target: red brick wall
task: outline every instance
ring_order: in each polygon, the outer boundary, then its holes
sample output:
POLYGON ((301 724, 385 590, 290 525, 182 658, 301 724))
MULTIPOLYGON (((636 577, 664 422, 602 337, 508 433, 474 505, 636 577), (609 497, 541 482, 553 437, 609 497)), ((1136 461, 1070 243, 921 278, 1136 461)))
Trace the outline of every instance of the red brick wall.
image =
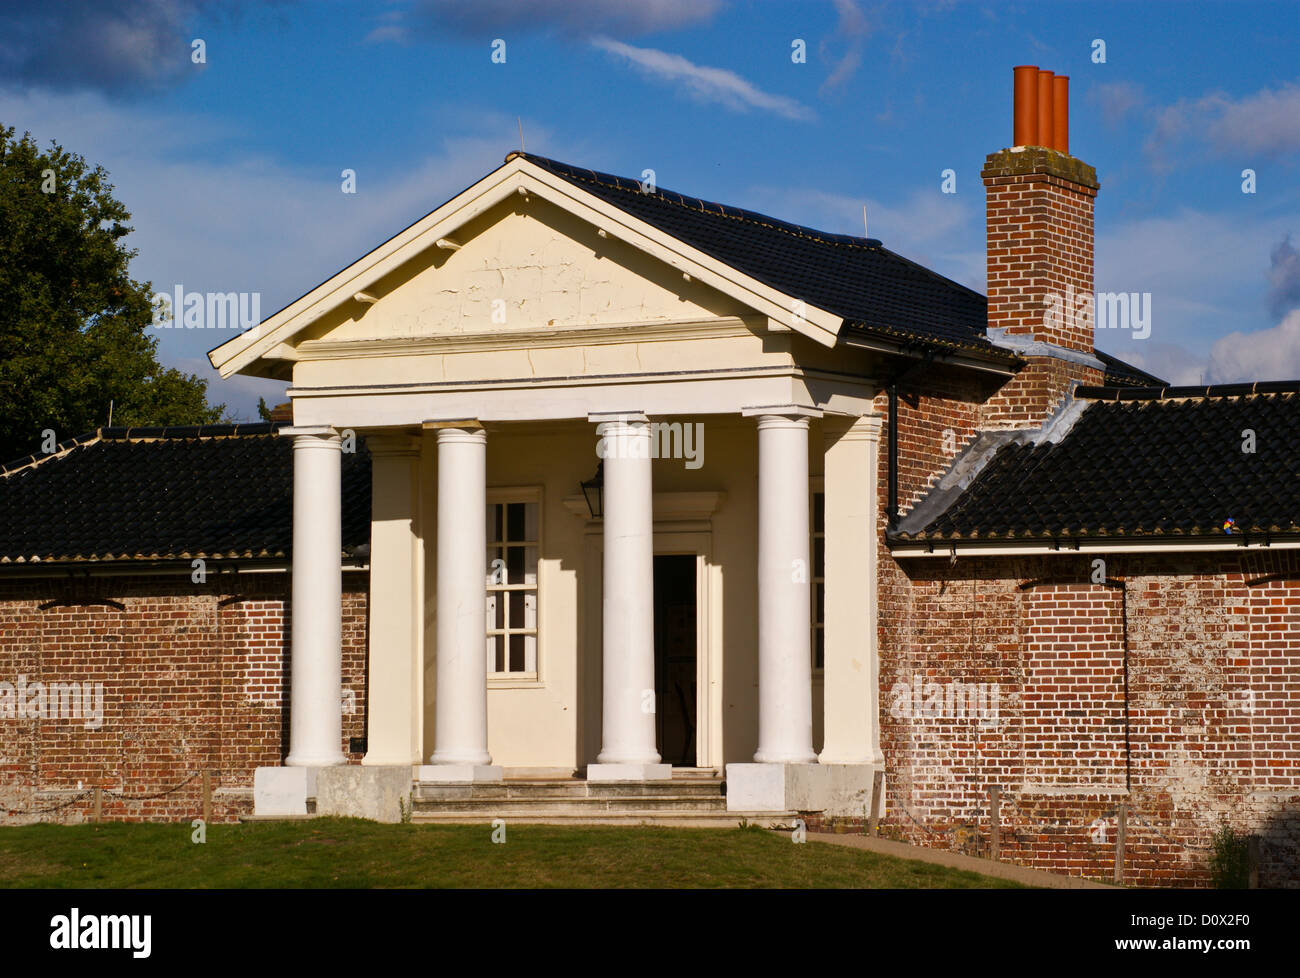
MULTIPOLYGON (((898 484, 900 513, 904 513, 922 497, 974 436, 980 424, 980 405, 997 390, 1001 379, 995 375, 974 373, 942 365, 934 365, 927 369, 923 386, 900 383, 898 395, 898 484)), ((874 410, 884 416, 878 474, 882 505, 888 497, 888 444, 889 406, 887 394, 882 391, 874 400, 874 410)))
MULTIPOLYGON (((982 175, 986 189, 986 208, 988 327, 1089 355, 1094 353, 1094 207, 1097 185, 1095 170, 1078 160, 1040 147, 1018 151, 1005 150, 988 157, 982 175)), ((987 428, 1037 427, 1068 394, 1072 380, 1095 386, 1104 380, 1101 370, 1050 357, 1032 356, 1026 366, 980 409, 980 426, 987 428)))
POLYGON ((1001 786, 1001 858, 1039 868, 1111 879, 1118 805, 1128 804, 1125 881, 1159 885, 1205 885, 1210 837, 1222 824, 1262 837, 1262 884, 1300 886, 1300 556, 1292 552, 1240 555, 1105 557, 1108 585, 1092 584, 1093 557, 893 559, 882 550, 880 616, 882 737, 888 784, 888 832, 917 843, 985 854, 989 843, 989 785, 1001 786), (935 716, 914 709, 916 680, 938 692, 958 683, 997 688, 995 717, 956 716, 945 700, 935 716), (1127 626, 1127 726, 1125 704, 1125 622, 1127 626))
POLYGON ((1092 296, 1094 289, 1094 204, 1097 191, 1095 172, 1079 160, 1037 147, 1020 152, 1004 151, 989 156, 982 174, 986 190, 986 207, 988 326, 1087 353, 1093 352, 1093 322, 1089 305, 1081 316, 1065 315, 1054 327, 1045 320, 1045 296, 1092 296))
POLYGON ((978 415, 979 427, 983 429, 1031 429, 1040 427, 1069 395, 1074 383, 1098 387, 1104 380, 1104 371, 1050 357, 1029 357, 1027 366, 1006 382, 1000 390, 979 407, 978 415))
MULTIPOLYGON (((93 718, 0 717, 0 821, 80 821, 92 812, 91 788, 103 788, 102 817, 126 820, 168 820, 201 815, 201 770, 214 771, 213 819, 229 820, 251 811, 252 772, 258 766, 279 764, 287 751, 289 660, 288 616, 289 576, 283 572, 209 576, 207 584, 192 584, 188 573, 174 576, 99 577, 79 580, 0 578, 0 682, 103 683, 103 723, 97 726, 93 718)), ((343 684, 355 699, 356 709, 344 715, 343 750, 351 737, 364 736, 366 635, 366 575, 349 571, 344 575, 343 684)))

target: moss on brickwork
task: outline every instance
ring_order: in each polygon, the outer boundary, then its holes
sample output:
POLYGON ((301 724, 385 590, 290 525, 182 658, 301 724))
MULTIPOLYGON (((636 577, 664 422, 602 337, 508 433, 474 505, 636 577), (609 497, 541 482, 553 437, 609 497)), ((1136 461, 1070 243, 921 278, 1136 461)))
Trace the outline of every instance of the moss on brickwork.
POLYGON ((994 178, 1040 174, 1056 177, 1095 191, 1100 187, 1094 167, 1074 157, 1043 147, 1025 147, 1019 150, 1005 149, 988 156, 981 175, 986 181, 994 178))

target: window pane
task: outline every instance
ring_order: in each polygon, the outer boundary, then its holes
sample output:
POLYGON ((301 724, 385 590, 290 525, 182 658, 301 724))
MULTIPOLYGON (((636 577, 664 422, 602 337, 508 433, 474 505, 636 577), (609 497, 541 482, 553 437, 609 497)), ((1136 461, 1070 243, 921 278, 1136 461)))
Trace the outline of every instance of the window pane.
POLYGON ((513 546, 506 548, 506 566, 508 577, 508 582, 512 584, 525 582, 525 560, 524 547, 513 546))
POLYGON ((824 493, 815 493, 813 497, 813 528, 814 532, 824 532, 825 521, 824 517, 825 509, 824 503, 825 499, 824 493))
POLYGON ((525 515, 524 510, 525 504, 519 503, 509 503, 507 507, 507 534, 506 539, 513 542, 525 540, 525 515))
POLYGON ((824 584, 818 583, 816 586, 816 621, 820 623, 824 622, 824 584))
POLYGON ((819 536, 814 538, 814 577, 825 577, 825 541, 824 537, 819 536))
POLYGON ((824 663, 825 653, 824 649, 825 639, 825 633, 823 628, 817 628, 814 630, 815 640, 815 655, 814 660, 815 664, 815 668, 824 668, 824 663))
POLYGON ((485 637, 489 671, 498 676, 536 674, 538 640, 536 634, 524 635, 525 630, 536 631, 538 604, 537 584, 541 549, 534 544, 541 539, 540 506, 537 502, 504 501, 488 505, 486 510, 489 544, 486 553, 486 631, 502 633, 485 637))

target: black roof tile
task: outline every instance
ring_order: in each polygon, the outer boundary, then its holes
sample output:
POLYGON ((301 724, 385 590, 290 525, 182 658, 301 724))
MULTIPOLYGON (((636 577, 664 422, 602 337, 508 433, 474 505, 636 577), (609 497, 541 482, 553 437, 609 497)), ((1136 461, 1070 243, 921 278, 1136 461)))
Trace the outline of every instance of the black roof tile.
POLYGON ((897 342, 980 354, 1010 363, 1017 358, 987 340, 987 301, 984 296, 888 250, 878 240, 826 233, 749 211, 658 188, 652 193, 642 192, 641 182, 574 166, 528 153, 511 153, 520 156, 664 232, 787 295, 843 318, 843 326, 897 342))
POLYGON ((1226 534, 1255 536, 1300 533, 1300 383, 1268 385, 1275 393, 1258 393, 1259 384, 1204 388, 1124 389, 1079 388, 1078 397, 1095 398, 1058 443, 1013 441, 1003 445, 948 507, 920 528, 906 526, 890 536, 896 541, 1041 540, 1065 537, 1200 536, 1226 534), (1242 451, 1246 430, 1254 432, 1255 452, 1242 451))
MULTIPOLYGON (((278 423, 151 428, 105 428, 60 445, 52 455, 31 457, 0 467, 0 563, 90 560, 228 558, 288 558, 292 551, 292 442, 277 435, 278 423)), ((342 462, 343 542, 345 554, 370 541, 370 459, 361 439, 356 452, 344 454, 342 462)))

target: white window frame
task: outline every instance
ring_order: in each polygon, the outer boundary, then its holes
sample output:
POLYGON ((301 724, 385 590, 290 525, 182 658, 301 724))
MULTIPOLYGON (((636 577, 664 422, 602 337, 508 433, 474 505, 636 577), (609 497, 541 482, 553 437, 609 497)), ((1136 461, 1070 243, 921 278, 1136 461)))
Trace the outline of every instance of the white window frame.
POLYGON ((511 546, 535 547, 537 554, 535 582, 530 585, 525 582, 494 584, 492 567, 489 560, 485 578, 486 593, 489 598, 494 594, 507 594, 513 591, 532 592, 535 601, 534 625, 530 627, 511 627, 508 601, 503 608, 504 629, 489 628, 485 620, 485 655, 487 659, 487 677, 489 685, 496 688, 540 685, 542 678, 543 650, 543 618, 542 614, 543 562, 545 524, 542 487, 537 486, 523 487, 496 487, 488 489, 485 502, 486 507, 508 504, 535 504, 537 515, 536 540, 497 539, 509 530, 488 527, 487 544, 489 550, 511 546), (486 639, 497 636, 504 636, 505 663, 509 666, 509 637, 513 634, 531 635, 535 638, 531 664, 526 659, 524 672, 496 672, 494 650, 489 650, 486 639))

